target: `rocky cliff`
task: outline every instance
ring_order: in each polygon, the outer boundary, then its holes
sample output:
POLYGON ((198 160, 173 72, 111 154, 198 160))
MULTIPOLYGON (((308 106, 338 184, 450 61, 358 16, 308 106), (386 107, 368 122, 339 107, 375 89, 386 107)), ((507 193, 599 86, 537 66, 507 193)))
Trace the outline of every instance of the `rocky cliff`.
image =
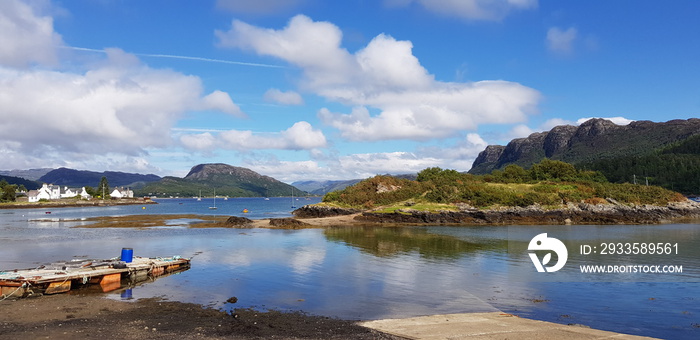
POLYGON ((574 164, 623 156, 645 155, 652 151, 700 134, 700 119, 676 120, 659 123, 648 121, 636 121, 623 126, 604 119, 592 119, 578 126, 565 125, 556 127, 549 131, 545 132, 534 133, 525 138, 514 139, 505 146, 489 146, 479 154, 469 172, 475 174, 482 174, 489 173, 495 169, 500 169, 510 164, 515 164, 526 168, 546 157, 551 159, 563 161, 574 164))

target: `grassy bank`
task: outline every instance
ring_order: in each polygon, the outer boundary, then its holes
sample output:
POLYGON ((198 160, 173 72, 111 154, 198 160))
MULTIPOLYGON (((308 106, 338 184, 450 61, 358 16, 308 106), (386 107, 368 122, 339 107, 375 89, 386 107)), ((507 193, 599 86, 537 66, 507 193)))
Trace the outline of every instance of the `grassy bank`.
POLYGON ((628 183, 618 184, 608 182, 603 175, 597 172, 576 170, 572 165, 558 161, 545 160, 527 170, 515 165, 508 166, 502 171, 496 171, 487 175, 474 175, 436 168, 429 168, 420 172, 415 181, 387 176, 375 176, 343 190, 329 193, 323 199, 323 204, 332 205, 345 208, 376 209, 381 212, 392 212, 408 208, 421 211, 451 211, 462 205, 483 209, 491 209, 501 207, 523 207, 535 205, 555 208, 571 203, 605 204, 611 202, 628 205, 665 205, 671 202, 680 202, 686 200, 682 194, 655 186, 637 185, 628 183))

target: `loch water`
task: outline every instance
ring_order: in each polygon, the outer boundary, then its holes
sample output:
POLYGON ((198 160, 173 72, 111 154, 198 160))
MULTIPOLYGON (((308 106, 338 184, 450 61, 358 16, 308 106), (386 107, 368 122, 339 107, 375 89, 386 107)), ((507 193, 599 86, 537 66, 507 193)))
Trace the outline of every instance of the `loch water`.
MULTIPOLYGON (((157 199, 158 204, 104 207, 0 210, 0 269, 29 268, 60 260, 117 257, 123 247, 133 248, 135 257, 177 256, 193 257, 191 269, 134 287, 128 298, 162 297, 170 300, 197 303, 227 310, 250 307, 259 309, 300 310, 313 314, 364 320, 450 313, 500 311, 530 318, 566 324, 578 324, 611 331, 670 339, 700 339, 700 224, 561 226, 428 226, 394 228, 372 227, 338 227, 292 230, 210 228, 206 229, 188 228, 185 221, 176 226, 144 228, 79 228, 86 223, 80 218, 145 214, 189 214, 243 216, 253 219, 291 216, 292 207, 318 202, 318 198, 286 198, 218 198, 213 209, 214 199, 157 199), (683 266, 683 273, 670 275, 591 275, 583 277, 577 271, 580 264, 606 262, 606 256, 580 255, 578 247, 582 244, 596 245, 602 242, 622 242, 628 240, 643 243, 659 242, 677 244, 680 252, 659 258, 632 256, 614 258, 621 263, 660 262, 683 266), (569 261, 558 277, 538 275, 528 255, 512 250, 526 247, 533 236, 544 232, 557 237, 569 247, 569 261), (232 297, 238 298, 235 304, 225 302, 232 297), (530 275, 521 274, 524 267, 530 275)), ((104 293, 107 298, 122 299, 124 294, 104 293)))

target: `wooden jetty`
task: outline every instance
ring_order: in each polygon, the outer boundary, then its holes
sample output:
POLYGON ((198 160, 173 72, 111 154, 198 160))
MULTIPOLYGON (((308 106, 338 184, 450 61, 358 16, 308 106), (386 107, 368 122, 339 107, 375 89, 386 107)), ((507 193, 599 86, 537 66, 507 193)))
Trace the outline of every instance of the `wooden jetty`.
POLYGON ((155 278, 164 275, 186 270, 190 267, 190 259, 175 256, 167 258, 153 258, 133 257, 132 262, 125 262, 118 259, 102 260, 85 260, 61 262, 41 266, 37 268, 5 271, 0 271, 0 285, 1 299, 12 297, 25 297, 37 294, 54 294, 67 292, 74 289, 91 285, 98 285, 104 293, 118 289, 124 284, 133 284, 155 278))

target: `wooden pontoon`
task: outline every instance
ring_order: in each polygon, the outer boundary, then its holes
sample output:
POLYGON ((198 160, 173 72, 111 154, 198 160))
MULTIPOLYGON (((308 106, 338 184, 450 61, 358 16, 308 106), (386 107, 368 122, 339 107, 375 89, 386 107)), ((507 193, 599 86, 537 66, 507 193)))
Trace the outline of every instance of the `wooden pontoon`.
POLYGON ((124 284, 129 285, 155 278, 162 275, 187 270, 190 266, 190 259, 185 259, 178 256, 167 258, 153 258, 133 257, 132 262, 127 263, 118 259, 104 260, 86 260, 62 262, 45 265, 32 269, 0 271, 0 285, 1 295, 0 299, 10 297, 24 297, 37 294, 50 294, 63 293, 73 289, 90 285, 99 285, 103 292, 119 289, 124 284))

